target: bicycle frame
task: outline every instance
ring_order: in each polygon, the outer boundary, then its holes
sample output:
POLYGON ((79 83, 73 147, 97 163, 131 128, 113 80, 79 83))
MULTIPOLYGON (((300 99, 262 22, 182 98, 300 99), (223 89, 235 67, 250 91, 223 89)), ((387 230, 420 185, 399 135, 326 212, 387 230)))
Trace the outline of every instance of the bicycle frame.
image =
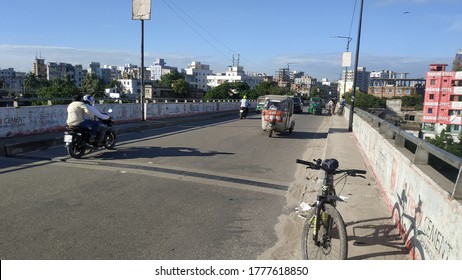
MULTIPOLYGON (((318 234, 320 226, 320 222, 323 218, 321 216, 321 209, 323 209, 325 204, 329 204, 336 208, 337 201, 344 201, 340 198, 336 194, 334 183, 334 174, 325 171, 325 175, 323 181, 322 194, 317 196, 316 204, 315 209, 315 215, 316 219, 315 224, 315 233, 313 236, 313 241, 318 240, 318 234)), ((328 219, 328 229, 331 230, 332 224, 328 219)), ((347 176, 343 176, 339 179, 345 178, 347 176)))

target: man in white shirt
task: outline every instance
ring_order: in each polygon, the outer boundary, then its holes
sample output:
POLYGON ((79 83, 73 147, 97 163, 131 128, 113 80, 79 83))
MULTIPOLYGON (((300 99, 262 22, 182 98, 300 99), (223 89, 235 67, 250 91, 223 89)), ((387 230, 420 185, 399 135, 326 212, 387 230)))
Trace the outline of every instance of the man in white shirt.
POLYGON ((110 117, 107 115, 100 113, 98 109, 92 105, 94 105, 94 100, 92 96, 90 95, 85 95, 83 98, 83 102, 87 108, 93 116, 94 117, 90 117, 92 123, 92 127, 91 136, 94 139, 90 139, 90 142, 94 142, 97 138, 97 141, 98 139, 97 146, 102 146, 103 141, 106 133, 106 126, 102 125, 101 124, 98 120, 99 119, 104 120, 108 120, 110 117))

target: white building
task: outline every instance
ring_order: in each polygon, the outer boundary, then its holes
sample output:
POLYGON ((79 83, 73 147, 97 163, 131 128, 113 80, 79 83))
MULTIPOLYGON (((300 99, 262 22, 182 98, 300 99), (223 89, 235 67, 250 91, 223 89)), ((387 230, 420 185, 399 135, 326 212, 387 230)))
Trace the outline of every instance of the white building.
POLYGON ((127 97, 132 97, 136 98, 141 92, 141 81, 138 79, 119 79, 119 82, 122 84, 123 88, 123 93, 127 95, 127 97))
POLYGON ((252 89, 257 85, 265 79, 262 75, 247 75, 244 71, 242 66, 229 66, 227 71, 223 73, 219 73, 212 75, 207 76, 208 84, 212 88, 220 85, 226 82, 230 83, 239 82, 244 82, 248 84, 252 89))
MULTIPOLYGON (((346 92, 349 92, 353 90, 354 76, 354 72, 353 70, 349 70, 347 71, 343 70, 342 76, 341 80, 338 81, 338 91, 340 95, 342 95, 346 92)), ((367 72, 365 67, 358 67, 357 70, 357 81, 356 88, 365 93, 369 92, 368 91, 368 86, 370 74, 370 72, 367 72)))
POLYGON ((151 74, 150 78, 155 81, 161 79, 162 75, 169 74, 167 73, 171 73, 174 71, 178 71, 177 67, 166 66, 164 59, 159 58, 154 61, 154 64, 149 67, 151 74))
POLYGON ((186 74, 185 79, 191 86, 197 90, 207 91, 209 88, 207 84, 207 77, 213 74, 213 70, 210 70, 210 66, 205 64, 201 64, 201 62, 197 62, 193 61, 189 66, 188 64, 188 68, 184 69, 184 73, 186 74))

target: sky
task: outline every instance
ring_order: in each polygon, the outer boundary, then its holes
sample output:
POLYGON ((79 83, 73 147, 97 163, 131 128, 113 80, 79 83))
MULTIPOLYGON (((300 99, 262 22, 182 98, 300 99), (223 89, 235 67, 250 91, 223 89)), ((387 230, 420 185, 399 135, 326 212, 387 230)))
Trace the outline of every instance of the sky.
MULTIPOLYGON (((301 71, 317 79, 327 78, 336 82, 344 69, 341 64, 342 54, 346 50, 348 39, 334 36, 352 37, 349 48, 353 53, 353 66, 357 47, 360 4, 361 0, 193 0, 151 0, 151 20, 144 20, 144 66, 152 65, 155 59, 164 58, 167 65, 185 69, 193 60, 209 65, 214 72, 224 72, 239 57, 239 63, 246 72, 255 72, 273 75, 280 68, 301 71)), ((78 64, 88 69, 90 62, 99 62, 103 65, 122 66, 129 63, 141 66, 141 20, 132 20, 132 0, 0 0, 0 69, 13 68, 17 71, 30 72, 36 57, 44 58, 46 63, 52 62, 78 64)), ((399 73, 408 73, 409 78, 423 78, 431 63, 446 63, 451 67, 455 55, 462 46, 462 0, 364 0, 359 50, 358 66, 366 67, 367 71, 390 70, 399 73)))

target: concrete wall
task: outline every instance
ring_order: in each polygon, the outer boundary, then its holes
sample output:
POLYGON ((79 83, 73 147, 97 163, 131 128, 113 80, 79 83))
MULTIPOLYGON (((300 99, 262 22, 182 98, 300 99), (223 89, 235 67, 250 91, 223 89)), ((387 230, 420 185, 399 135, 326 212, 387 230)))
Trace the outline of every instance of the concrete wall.
MULTIPOLYGON (((4 107, 0 107, 0 138, 57 131, 61 131, 65 128, 67 116, 67 105, 53 105, 51 106, 4 107)), ((170 117, 183 116, 201 113, 206 113, 224 111, 238 111, 240 103, 236 101, 224 102, 186 102, 152 103, 147 103, 145 109, 148 120, 170 117)), ((113 109, 111 116, 115 122, 133 122, 141 120, 141 104, 135 103, 125 103, 121 104, 115 103, 110 103, 106 104, 96 104, 95 106, 102 112, 107 112, 108 109, 113 109)), ((255 102, 251 102, 251 107, 255 108, 255 102)))
MULTIPOLYGON (((380 133, 357 115, 353 119, 353 132, 380 185, 384 199, 388 204, 390 211, 397 223, 404 241, 411 251, 411 256, 416 259, 429 259, 433 260, 448 259, 462 259, 462 239, 459 235, 462 231, 462 204, 456 200, 446 191, 435 182, 433 178, 426 174, 388 140, 383 137, 380 133)), ((349 118, 349 110, 347 109, 344 117, 349 118)))

